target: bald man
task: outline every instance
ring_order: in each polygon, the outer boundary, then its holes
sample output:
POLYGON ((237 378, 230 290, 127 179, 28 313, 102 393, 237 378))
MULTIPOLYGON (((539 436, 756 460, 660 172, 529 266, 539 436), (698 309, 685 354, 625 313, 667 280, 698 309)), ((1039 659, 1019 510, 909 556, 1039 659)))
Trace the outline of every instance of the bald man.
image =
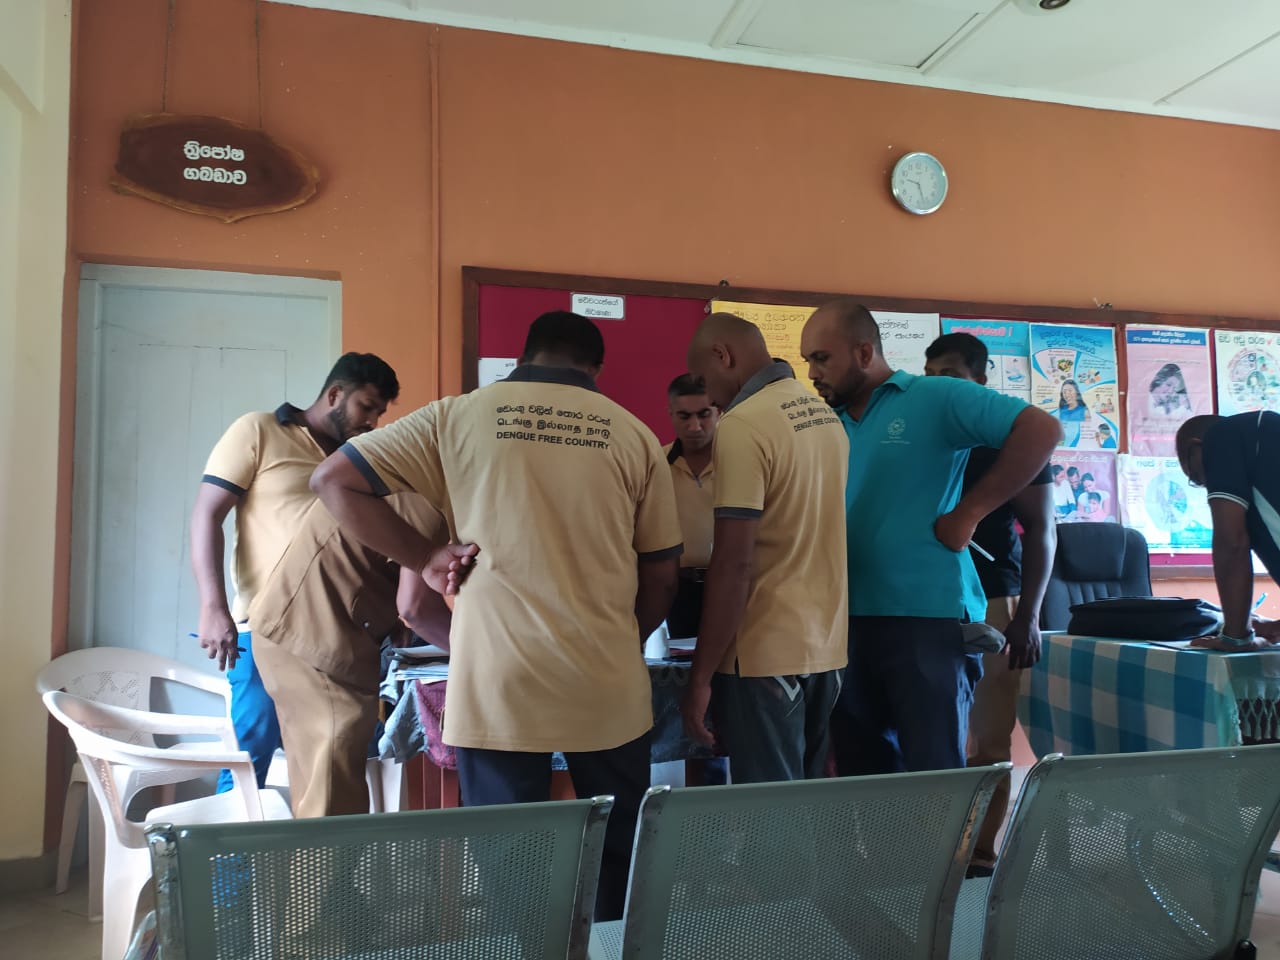
POLYGON ((682 708, 687 734, 711 744, 705 721, 709 707, 735 783, 779 781, 822 776, 829 745, 829 724, 847 654, 847 597, 845 543, 841 529, 832 521, 842 510, 849 447, 838 418, 796 381, 789 364, 772 360, 758 328, 733 314, 711 314, 696 332, 688 351, 688 369, 704 381, 709 399, 724 411, 714 443, 714 537, 689 687, 682 708))
POLYGON ((832 722, 838 772, 851 775, 964 767, 969 708, 982 665, 976 654, 967 653, 960 624, 983 621, 987 603, 967 548, 979 521, 1024 489, 1049 458, 1062 433, 1058 422, 1046 413, 968 381, 946 377, 922 377, 892 370, 884 358, 878 325, 865 306, 845 299, 820 307, 805 325, 800 346, 816 390, 836 409, 850 442, 846 507, 849 598, 849 667, 832 722), (985 474, 961 498, 961 486, 970 448, 989 447, 1000 451, 985 474))

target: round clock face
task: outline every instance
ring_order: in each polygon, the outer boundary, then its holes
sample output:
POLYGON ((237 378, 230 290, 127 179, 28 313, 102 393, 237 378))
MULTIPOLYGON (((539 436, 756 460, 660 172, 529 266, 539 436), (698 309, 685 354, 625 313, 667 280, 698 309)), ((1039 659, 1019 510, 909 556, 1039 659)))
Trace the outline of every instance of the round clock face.
POLYGON ((919 215, 933 213, 941 207, 947 194, 948 182, 945 170, 940 162, 932 155, 924 152, 908 153, 898 160, 893 169, 891 180, 892 193, 897 202, 907 211, 919 215))

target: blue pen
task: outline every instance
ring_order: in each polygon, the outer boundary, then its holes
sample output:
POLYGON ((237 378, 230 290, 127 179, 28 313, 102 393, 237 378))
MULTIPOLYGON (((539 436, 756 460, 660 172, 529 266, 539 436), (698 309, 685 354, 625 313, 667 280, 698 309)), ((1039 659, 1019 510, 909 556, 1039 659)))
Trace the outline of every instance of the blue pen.
POLYGON ((1265 591, 1259 597, 1253 606, 1252 610, 1256 611, 1263 603, 1266 599, 1268 595, 1265 591))

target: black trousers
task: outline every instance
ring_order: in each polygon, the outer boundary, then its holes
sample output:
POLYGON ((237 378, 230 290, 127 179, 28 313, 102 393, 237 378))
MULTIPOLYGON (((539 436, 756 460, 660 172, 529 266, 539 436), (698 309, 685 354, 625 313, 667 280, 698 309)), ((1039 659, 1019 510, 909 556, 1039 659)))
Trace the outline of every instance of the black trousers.
POLYGON ((832 730, 838 775, 843 776, 963 768, 969 715, 974 689, 982 674, 981 655, 966 652, 959 619, 904 617, 854 617, 850 619, 849 660, 844 686, 832 716, 832 730))
MULTIPOLYGON (((650 784, 650 731, 641 736, 618 747, 596 752, 564 753, 578 798, 612 794, 615 800, 607 825, 595 915, 597 922, 622 918, 639 807, 650 784)), ((461 795, 464 806, 476 806, 546 801, 550 798, 551 754, 460 748, 455 749, 461 795)))
POLYGON ((717 733, 730 758, 730 770, 734 784, 772 782, 823 777, 830 742, 829 727, 831 713, 841 688, 841 669, 812 674, 762 677, 745 677, 717 673, 712 680, 711 710, 717 733))

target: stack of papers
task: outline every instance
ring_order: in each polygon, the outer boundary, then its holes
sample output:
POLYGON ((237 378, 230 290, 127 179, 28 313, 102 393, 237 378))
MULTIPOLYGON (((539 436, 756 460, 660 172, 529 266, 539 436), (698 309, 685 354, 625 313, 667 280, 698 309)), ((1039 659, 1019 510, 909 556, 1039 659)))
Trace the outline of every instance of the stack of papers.
POLYGON ((445 681, 448 677, 449 665, 447 661, 403 662, 395 664, 392 668, 392 675, 398 680, 417 680, 424 683, 433 683, 445 681))
POLYGON ((448 679, 449 656, 448 652, 434 645, 427 644, 415 647, 398 649, 393 652, 392 677, 398 680, 418 680, 425 683, 441 682, 448 679))

